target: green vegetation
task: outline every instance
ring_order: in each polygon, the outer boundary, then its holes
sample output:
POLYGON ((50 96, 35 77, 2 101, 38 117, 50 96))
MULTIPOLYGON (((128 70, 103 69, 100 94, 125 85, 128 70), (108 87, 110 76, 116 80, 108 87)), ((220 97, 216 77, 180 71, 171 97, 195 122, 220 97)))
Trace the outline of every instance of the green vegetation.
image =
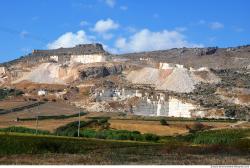
POLYGON ((167 119, 160 119, 161 126, 162 125, 169 125, 166 120, 167 119))
POLYGON ((104 139, 124 140, 142 141, 150 141, 157 142, 160 138, 159 136, 152 134, 141 134, 140 132, 136 131, 118 130, 105 130, 97 131, 90 129, 85 129, 80 132, 80 136, 83 137, 91 138, 104 139))
MULTIPOLYGON (((101 139, 105 139, 124 140, 145 141, 152 141, 157 142, 160 138, 159 136, 152 134, 141 134, 141 133, 137 131, 117 130, 113 130, 109 129, 109 125, 108 120, 107 118, 100 117, 98 118, 92 119, 88 121, 81 121, 80 124, 80 129, 81 127, 80 133, 80 137, 94 138, 101 139), (97 130, 88 128, 92 126, 99 129, 97 130)), ((55 133, 57 135, 76 137, 78 134, 77 129, 78 131, 78 121, 75 121, 64 126, 57 128, 57 129, 55 133)))
POLYGON ((12 89, 2 88, 4 89, 0 89, 0 100, 4 99, 9 96, 18 96, 23 94, 23 92, 19 90, 12 89))
POLYGON ((24 153, 28 154, 32 154, 55 153, 87 153, 85 152, 101 149, 111 149, 119 147, 120 148, 139 147, 143 148, 147 146, 151 146, 155 144, 133 142, 129 142, 107 141, 98 140, 90 139, 92 140, 80 138, 82 139, 66 137, 46 136, 23 135, 13 134, 8 135, 0 134, 0 154, 20 154, 24 153))
POLYGON ((111 118, 107 116, 98 116, 96 117, 86 117, 89 119, 95 120, 99 120, 103 119, 108 120, 111 118))
MULTIPOLYGON (((159 120, 164 119, 168 121, 185 121, 192 122, 196 121, 201 122, 233 122, 231 123, 239 121, 237 119, 225 118, 215 119, 217 118, 192 118, 176 117, 164 117, 160 116, 162 117, 152 116, 137 116, 135 115, 129 118, 121 117, 116 117, 120 120, 135 120, 152 121, 161 121, 159 120)), ((90 116, 89 118, 91 118, 90 116)))
MULTIPOLYGON (((196 144, 230 144, 234 143, 238 141, 242 138, 244 138, 248 136, 250 136, 250 129, 224 129, 222 130, 214 130, 208 131, 198 132, 184 136, 180 136, 176 138, 179 140, 180 140, 193 143, 196 144)), ((248 140, 249 145, 250 145, 250 141, 248 140)))
MULTIPOLYGON (((38 116, 39 121, 40 120, 53 119, 65 119, 69 118, 78 117, 79 115, 79 113, 75 113, 77 114, 67 115, 60 115, 46 116, 38 116)), ((38 118, 17 118, 18 121, 24 121, 35 120, 38 118)), ((85 112, 80 112, 81 117, 82 116, 88 114, 85 112)))
MULTIPOLYGON (((4 132, 6 133, 10 132, 23 133, 36 134, 36 129, 27 128, 23 127, 18 127, 12 126, 14 127, 2 128, 1 127, 0 132, 4 132)), ((44 135, 48 135, 50 134, 49 131, 41 130, 37 130, 37 134, 44 135)))
MULTIPOLYGON (((78 121, 74 121, 74 122, 69 123, 56 129, 55 133, 56 135, 67 136, 76 137, 77 135, 77 131, 79 122, 78 121)), ((88 121, 80 121, 80 128, 82 128, 88 126, 93 123, 97 123, 99 121, 97 120, 90 120, 88 121)))

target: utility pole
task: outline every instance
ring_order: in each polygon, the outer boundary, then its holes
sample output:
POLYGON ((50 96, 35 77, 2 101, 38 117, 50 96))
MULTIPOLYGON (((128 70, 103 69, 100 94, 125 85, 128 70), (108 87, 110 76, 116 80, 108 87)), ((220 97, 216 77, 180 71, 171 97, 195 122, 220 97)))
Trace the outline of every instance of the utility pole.
POLYGON ((36 121, 36 136, 38 132, 38 116, 37 114, 36 121))
POLYGON ((38 132, 38 126, 39 114, 38 109, 39 111, 39 107, 37 105, 37 111, 36 124, 36 136, 38 132))
POLYGON ((80 115, 81 111, 79 111, 79 115, 78 128, 78 138, 80 135, 80 115))

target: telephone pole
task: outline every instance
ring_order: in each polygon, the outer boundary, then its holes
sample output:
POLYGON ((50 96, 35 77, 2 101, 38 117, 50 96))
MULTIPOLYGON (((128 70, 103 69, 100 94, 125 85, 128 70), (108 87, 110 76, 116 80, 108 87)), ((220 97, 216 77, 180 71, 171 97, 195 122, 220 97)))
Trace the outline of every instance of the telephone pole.
POLYGON ((78 138, 80 135, 80 115, 81 111, 79 111, 79 115, 78 128, 78 138))
POLYGON ((37 111, 36 124, 36 136, 38 132, 38 126, 39 114, 38 109, 39 111, 39 107, 37 105, 37 111))
POLYGON ((37 114, 36 121, 36 136, 38 132, 38 116, 37 114))

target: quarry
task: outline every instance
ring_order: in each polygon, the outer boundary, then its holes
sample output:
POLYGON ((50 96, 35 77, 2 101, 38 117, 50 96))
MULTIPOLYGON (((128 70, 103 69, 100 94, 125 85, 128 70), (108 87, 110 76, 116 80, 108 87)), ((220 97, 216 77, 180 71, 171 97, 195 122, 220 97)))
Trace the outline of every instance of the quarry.
MULTIPOLYGON (((225 78, 229 75, 223 75, 226 71, 222 71, 217 69, 209 63, 204 63, 199 65, 191 66, 187 64, 181 64, 182 60, 163 60, 162 53, 169 52, 174 56, 176 48, 168 51, 158 51, 146 53, 126 55, 114 55, 105 51, 101 44, 81 44, 71 48, 61 48, 50 50, 33 50, 32 53, 15 60, 1 64, 0 69, 0 83, 2 88, 13 88, 21 90, 24 94, 22 96, 22 100, 51 101, 58 101, 91 112, 125 113, 125 115, 165 117, 194 118, 237 118, 248 119, 249 115, 249 81, 247 69, 237 68, 239 69, 232 68, 229 74, 234 75, 241 74, 242 81, 240 82, 241 86, 234 86, 233 81, 225 78), (227 90, 234 90, 233 94, 227 94, 227 90)), ((195 49, 188 49, 184 48, 177 51, 182 54, 193 52, 199 59, 223 52, 234 52, 239 48, 222 50, 218 48, 195 49)), ((249 46, 241 48, 244 56, 246 50, 249 46)))

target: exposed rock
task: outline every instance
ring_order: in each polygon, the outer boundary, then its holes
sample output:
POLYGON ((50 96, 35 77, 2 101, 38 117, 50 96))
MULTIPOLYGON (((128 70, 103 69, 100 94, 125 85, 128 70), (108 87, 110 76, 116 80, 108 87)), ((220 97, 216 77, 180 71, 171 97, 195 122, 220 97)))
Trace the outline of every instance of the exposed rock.
POLYGON ((117 74, 121 74, 125 67, 126 66, 122 64, 118 64, 120 65, 108 66, 91 67, 90 67, 81 71, 80 74, 81 79, 92 78, 106 77, 107 76, 117 74))

